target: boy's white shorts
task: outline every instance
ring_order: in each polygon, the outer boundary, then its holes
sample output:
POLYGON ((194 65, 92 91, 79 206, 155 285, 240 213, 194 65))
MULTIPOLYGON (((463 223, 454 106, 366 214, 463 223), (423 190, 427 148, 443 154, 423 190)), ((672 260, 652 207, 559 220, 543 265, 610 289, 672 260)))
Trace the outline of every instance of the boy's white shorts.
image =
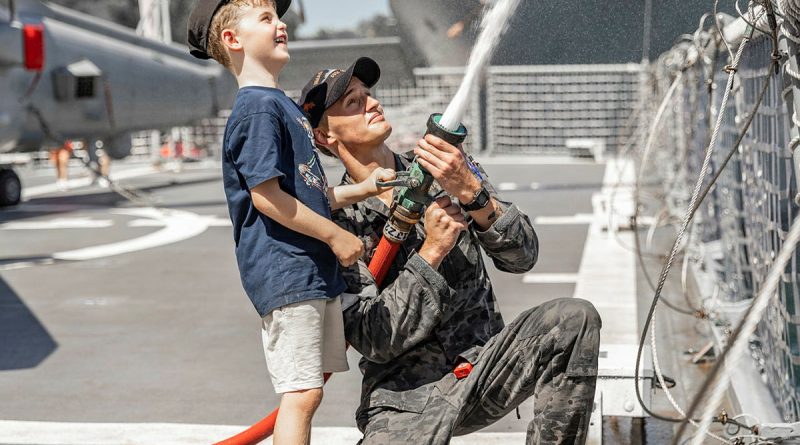
POLYGON ((262 318, 262 338, 268 370, 276 393, 283 393, 323 387, 323 372, 343 372, 349 369, 346 356, 346 345, 340 296, 332 299, 317 299, 304 301, 277 308, 262 318))

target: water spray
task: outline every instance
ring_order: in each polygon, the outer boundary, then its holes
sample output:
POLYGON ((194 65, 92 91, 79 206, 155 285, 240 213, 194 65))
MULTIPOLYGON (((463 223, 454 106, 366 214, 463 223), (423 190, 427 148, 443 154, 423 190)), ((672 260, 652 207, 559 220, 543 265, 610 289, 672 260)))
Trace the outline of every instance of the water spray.
POLYGON ((480 26, 481 30, 470 56, 465 75, 456 94, 444 112, 440 124, 445 130, 456 131, 459 127, 459 123, 466 110, 471 91, 474 87, 480 74, 488 64, 495 49, 507 27, 507 22, 518 6, 521 0, 497 0, 482 20, 480 26))
MULTIPOLYGON (((467 129, 460 123, 468 104, 472 89, 476 86, 478 78, 486 66, 506 27, 506 23, 517 7, 521 0, 498 0, 482 20, 480 34, 471 54, 464 77, 456 94, 443 114, 433 114, 428 118, 426 135, 432 134, 455 146, 462 144, 467 135, 467 129)), ((385 225, 382 238, 373 255, 369 268, 377 284, 381 284, 396 255, 400 245, 407 237, 413 227, 421 218, 431 199, 429 191, 434 179, 415 159, 407 170, 408 184, 399 190, 392 206, 390 219, 385 225)))
MULTIPOLYGON (((465 75, 455 96, 443 114, 433 114, 428 118, 426 135, 432 134, 455 146, 462 144, 467 135, 467 130, 460 122, 466 111, 470 94, 506 28, 506 23, 517 7, 521 0, 496 0, 492 8, 483 18, 477 43, 471 54, 465 75)), ((383 235, 368 266, 377 285, 381 285, 395 257, 400 245, 407 237, 413 227, 421 218, 431 199, 429 191, 435 179, 415 160, 405 172, 398 172, 398 178, 403 177, 402 186, 396 195, 390 218, 385 226, 383 235)), ((214 445, 254 445, 272 435, 277 417, 277 409, 247 430, 214 445)), ((327 381, 331 374, 326 372, 324 380, 327 381)))

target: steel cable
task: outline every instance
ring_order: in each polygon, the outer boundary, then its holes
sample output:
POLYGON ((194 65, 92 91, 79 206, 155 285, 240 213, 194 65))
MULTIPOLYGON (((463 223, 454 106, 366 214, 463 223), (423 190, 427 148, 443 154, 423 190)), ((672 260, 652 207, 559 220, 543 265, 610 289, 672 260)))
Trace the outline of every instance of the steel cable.
MULTIPOLYGON (((715 128, 708 146, 698 179, 696 184, 681 228, 672 245, 670 256, 663 268, 655 294, 643 328, 638 348, 635 369, 635 382, 639 381, 642 353, 650 325, 666 281, 667 276, 677 254, 678 248, 685 232, 699 205, 698 198, 709 168, 711 155, 715 146, 727 104, 733 84, 735 70, 738 66, 741 55, 752 33, 751 28, 751 34, 743 40, 738 49, 735 58, 732 62, 732 68, 729 72, 729 77, 715 128)), ((675 419, 659 415, 651 411, 643 402, 639 385, 635 385, 637 398, 642 407, 652 416, 661 420, 684 422, 687 419, 675 419)), ((651 146, 646 146, 644 159, 645 160, 651 146)), ((654 138, 654 134, 650 134, 648 143, 654 138)), ((646 165, 643 161, 642 168, 646 165)))
MULTIPOLYGON (((708 184, 699 195, 695 206, 691 208, 690 219, 692 218, 707 195, 713 187, 721 174, 734 154, 736 153, 754 118, 757 110, 759 108, 767 90, 771 73, 765 79, 764 85, 744 125, 731 149, 715 174, 708 184)), ((672 418, 660 415, 653 412, 645 405, 642 399, 637 384, 636 391, 638 400, 647 413, 655 418, 666 421, 675 422, 684 422, 687 420, 685 416, 681 419, 672 418)), ((647 326, 650 316, 648 315, 637 355, 637 366, 635 372, 637 382, 639 378, 639 361, 642 351, 644 335, 646 335, 647 326)), ((656 303, 656 298, 660 298, 660 291, 654 299, 654 303, 656 303)))
MULTIPOLYGON (((667 386, 658 359, 656 340, 656 313, 654 312, 651 321, 651 346, 653 354, 653 364, 656 377, 669 402, 678 413, 685 418, 687 417, 686 413, 674 398, 670 390, 667 386)), ((713 433, 706 431, 707 435, 723 443, 730 443, 729 441, 713 433)), ((699 428, 700 428, 701 424, 699 424, 693 419, 687 419, 691 424, 699 428)))
MULTIPOLYGON (((730 374, 744 353, 746 344, 750 337, 755 331, 763 313, 775 294, 785 268, 795 251, 797 244, 800 239, 800 217, 796 217, 765 282, 764 286, 759 292, 742 320, 734 332, 730 344, 715 364, 705 382, 712 382, 724 364, 725 368, 712 392, 708 403, 702 417, 700 432, 707 430, 714 412, 721 402, 730 381, 730 374)), ((702 400, 703 390, 696 397, 696 401, 702 400)), ((701 445, 699 441, 695 440, 691 445, 701 445)), ((703 389, 707 388, 710 383, 705 383, 703 389)), ((680 428, 676 437, 680 437, 681 430, 680 428)))
MULTIPOLYGON (((773 268, 768 277, 765 286, 748 309, 744 319, 739 325, 734 333, 729 347, 725 348, 698 392, 695 396, 686 417, 681 423, 672 444, 677 444, 687 425, 687 420, 691 418, 704 398, 705 394, 723 363, 728 363, 726 358, 735 347, 740 348, 739 338, 743 332, 749 332, 751 316, 755 311, 758 317, 762 311, 761 306, 766 306, 774 289, 770 292, 764 292, 772 286, 777 286, 777 282, 773 283, 773 276, 777 275, 778 280, 789 255, 793 253, 794 248, 800 235, 800 219, 796 219, 775 264, 779 264, 782 259, 787 256, 782 267, 773 268), (791 245, 790 249, 785 247, 791 245)), ((769 21, 773 45, 773 57, 754 109, 748 117, 748 128, 767 90, 774 68, 778 67, 779 59, 777 52, 777 27, 773 16, 769 21)), ((709 411, 716 409, 727 386, 726 373, 722 378, 712 394, 712 398, 702 418, 701 431, 707 431, 710 420, 709 411)), ((767 3, 766 9, 769 16, 773 14, 771 3, 767 3)), ((734 147, 737 148, 744 136, 743 131, 734 147)), ((737 361, 741 353, 738 349, 734 351, 734 357, 737 361)), ((692 444, 699 444, 701 435, 697 435, 692 444)), ((734 150, 732 150, 723 165, 732 157, 734 150)), ((715 182, 722 170, 721 168, 714 179, 715 182)), ((703 199, 711 188, 707 187, 703 199)), ((756 326, 759 318, 755 318, 756 326)), ((748 39, 742 42, 743 46, 748 39)))

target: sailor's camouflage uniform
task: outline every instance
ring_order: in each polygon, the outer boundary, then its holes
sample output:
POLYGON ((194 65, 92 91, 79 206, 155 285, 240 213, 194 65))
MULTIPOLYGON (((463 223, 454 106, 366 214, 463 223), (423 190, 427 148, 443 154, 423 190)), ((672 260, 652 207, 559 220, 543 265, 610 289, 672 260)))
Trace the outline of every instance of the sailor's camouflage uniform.
MULTIPOLYGON (((481 248, 501 271, 523 273, 534 267, 539 244, 530 220, 514 204, 499 202, 504 214, 484 233, 473 222, 436 271, 416 253, 424 240, 424 220, 403 244, 380 290, 366 267, 389 214, 389 208, 376 197, 337 211, 332 218, 340 225, 363 239, 367 247, 365 257, 344 272, 348 289, 342 299, 346 339, 363 357, 359 365, 363 374, 362 401, 356 415, 357 425, 364 434, 361 444, 448 444, 451 436, 471 433, 495 422, 533 395, 535 410, 527 431, 527 444, 584 444, 595 388, 601 318, 588 301, 569 298, 553 300, 524 312, 508 326, 504 326, 481 253, 481 248), (464 359, 475 365, 468 377, 458 380, 453 373, 454 366, 464 359)), ((397 156, 397 171, 404 170, 408 161, 397 156)), ((352 182, 346 175, 344 183, 352 182)))

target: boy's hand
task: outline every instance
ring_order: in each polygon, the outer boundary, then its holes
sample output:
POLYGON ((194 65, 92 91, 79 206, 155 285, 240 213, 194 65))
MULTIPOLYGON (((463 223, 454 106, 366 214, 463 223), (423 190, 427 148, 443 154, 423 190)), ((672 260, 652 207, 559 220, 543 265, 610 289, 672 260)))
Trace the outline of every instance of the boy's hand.
POLYGON ((383 187, 378 186, 378 182, 386 182, 394 180, 397 176, 396 172, 392 169, 382 168, 378 167, 372 172, 365 182, 371 195, 377 195, 391 189, 391 186, 383 187))
POLYGON ((341 265, 345 267, 349 267, 357 262, 364 252, 364 246, 361 240, 354 235, 342 229, 338 229, 334 234, 329 243, 328 243, 334 253, 337 257, 341 265))
POLYGON ((338 209, 377 195, 391 189, 391 185, 382 187, 377 184, 380 182, 393 182, 397 175, 393 169, 375 168, 367 178, 357 184, 342 185, 335 187, 328 187, 327 192, 332 211, 338 209))

